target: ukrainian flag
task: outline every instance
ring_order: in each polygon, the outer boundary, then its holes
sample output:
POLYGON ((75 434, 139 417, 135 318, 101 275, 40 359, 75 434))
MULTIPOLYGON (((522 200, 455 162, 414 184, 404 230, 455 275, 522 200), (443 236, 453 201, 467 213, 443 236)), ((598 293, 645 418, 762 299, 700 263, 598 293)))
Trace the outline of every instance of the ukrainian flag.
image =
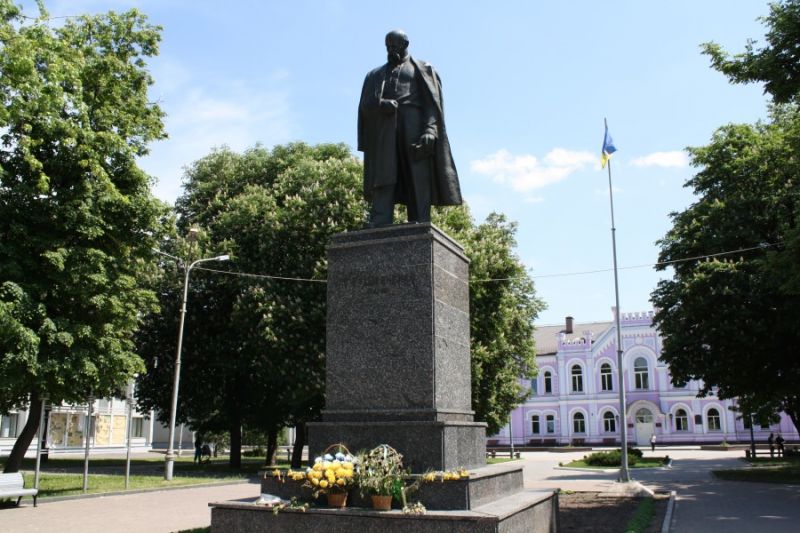
POLYGON ((607 125, 605 127, 605 132, 601 155, 601 168, 604 168, 606 164, 610 159, 612 154, 617 151, 612 138, 609 133, 607 125))

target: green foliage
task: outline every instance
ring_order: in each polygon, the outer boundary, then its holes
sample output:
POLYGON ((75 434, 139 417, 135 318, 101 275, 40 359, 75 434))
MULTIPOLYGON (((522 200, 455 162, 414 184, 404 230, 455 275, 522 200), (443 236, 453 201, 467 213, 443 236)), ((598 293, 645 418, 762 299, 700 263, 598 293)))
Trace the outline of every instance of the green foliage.
POLYGON ((716 385, 720 398, 739 398, 740 408, 763 415, 783 409, 796 421, 800 402, 796 385, 800 376, 800 359, 797 352, 800 331, 796 328, 800 315, 798 218, 800 203, 797 151, 800 146, 800 115, 795 107, 773 108, 772 122, 766 124, 725 126, 717 130, 709 146, 690 149, 693 165, 701 169, 686 185, 692 187, 698 200, 683 212, 672 214, 673 227, 661 241, 660 261, 673 261, 747 248, 757 248, 709 260, 689 260, 674 264, 675 278, 661 281, 651 296, 657 311, 655 321, 664 338, 662 359, 669 363, 675 384, 692 379, 703 379, 703 395, 716 385))
MULTIPOLYGON (((148 176, 137 167, 135 158, 146 153, 148 143, 164 137, 161 109, 148 101, 147 90, 152 81, 143 60, 156 54, 161 32, 136 11, 70 19, 58 28, 51 28, 44 19, 29 20, 8 0, 0 0, 0 273, 0 412, 47 394, 52 403, 84 401, 90 392, 98 396, 114 394, 136 373, 144 370, 132 340, 142 315, 156 306, 154 294, 144 286, 144 279, 151 274, 152 250, 160 235, 166 208, 150 194, 148 176)), ((26 430, 17 445, 27 447, 31 437, 26 430)))
MULTIPOLYGON (((621 466, 621 449, 616 450, 595 452, 587 456, 585 456, 584 461, 587 465, 594 466, 599 466, 616 467, 621 466)), ((632 448, 628 448, 628 466, 634 466, 643 455, 640 450, 632 448)))
POLYGON ((703 45, 703 52, 711 57, 712 67, 726 75, 732 83, 764 82, 765 92, 771 95, 776 103, 796 102, 800 87, 800 57, 797 52, 797 44, 800 40, 800 0, 786 0, 770 4, 770 14, 761 19, 768 27, 766 35, 767 46, 756 49, 756 41, 748 41, 745 46, 745 52, 731 56, 715 43, 707 43, 703 45))
MULTIPOLYGON (((184 339, 179 418, 200 430, 223 431, 243 426, 265 431, 311 420, 318 414, 324 402, 325 284, 319 282, 230 276, 199 269, 192 272, 184 339)), ((310 146, 298 143, 267 149, 257 146, 241 154, 222 148, 192 164, 187 171, 185 191, 177 203, 181 229, 201 227, 198 242, 190 247, 178 240, 169 252, 180 256, 207 257, 229 252, 232 263, 207 267, 324 281, 327 275, 325 247, 333 234, 361 226, 366 211, 360 194, 361 166, 345 145, 310 146)), ((165 417, 170 397, 180 295, 184 279, 166 262, 159 291, 163 314, 148 317, 147 326, 139 337, 141 349, 148 359, 150 372, 140 379, 140 400, 145 408, 159 408, 165 417)))
POLYGON ((493 213, 483 223, 475 225, 466 205, 438 210, 432 220, 465 247, 466 256, 470 259, 470 293, 472 401, 477 420, 488 422, 487 435, 496 434, 507 422, 509 412, 524 402, 527 391, 520 383, 520 378, 528 380, 536 375, 535 348, 533 339, 534 321, 539 312, 545 308, 544 303, 536 297, 534 285, 521 262, 514 252, 516 223, 510 222, 501 214, 493 213))
POLYGON ((655 505, 654 500, 651 496, 647 498, 643 498, 636 511, 624 529, 625 533, 643 533, 649 529, 655 515, 655 505))

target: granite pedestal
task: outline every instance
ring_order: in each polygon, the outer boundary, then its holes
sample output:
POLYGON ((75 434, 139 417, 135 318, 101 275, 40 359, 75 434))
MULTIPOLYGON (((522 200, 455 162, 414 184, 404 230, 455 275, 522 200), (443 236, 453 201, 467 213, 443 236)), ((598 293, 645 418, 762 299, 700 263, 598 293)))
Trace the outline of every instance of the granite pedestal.
MULTIPOLYGON (((342 443, 354 453, 387 443, 403 454, 405 464, 417 475, 429 470, 469 469, 469 479, 423 484, 411 501, 421 501, 429 511, 423 516, 407 516, 398 510, 383 512, 368 511, 355 491, 350 496, 351 507, 337 510, 313 507, 306 512, 282 511, 276 515, 250 502, 212 502, 212 532, 415 532, 483 532, 504 533, 557 531, 557 494, 524 490, 521 464, 485 465, 485 423, 474 422, 471 400, 468 261, 460 245, 431 224, 407 224, 335 235, 328 249, 327 335, 326 344, 326 405, 320 422, 309 424, 309 458, 315 457, 331 444, 342 443)), ((286 498, 309 498, 295 482, 282 482, 266 474, 262 481, 262 492, 286 498)))
POLYGON ((407 224, 335 235, 328 249, 328 309, 326 351, 326 405, 321 422, 309 424, 309 448, 312 458, 333 443, 344 443, 353 451, 371 448, 383 443, 391 445, 403 454, 405 464, 415 471, 478 467, 485 464, 485 424, 474 422, 471 404, 468 261, 460 245, 431 224, 407 224))

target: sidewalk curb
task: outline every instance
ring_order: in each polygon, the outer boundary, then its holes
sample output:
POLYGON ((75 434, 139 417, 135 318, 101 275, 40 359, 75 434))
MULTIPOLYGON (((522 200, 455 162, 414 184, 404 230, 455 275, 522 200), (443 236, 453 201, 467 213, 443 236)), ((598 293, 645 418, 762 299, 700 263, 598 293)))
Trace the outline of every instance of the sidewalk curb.
POLYGON ((670 491, 670 496, 668 504, 667 509, 663 522, 662 521, 661 533, 669 533, 671 526, 672 516, 674 512, 675 503, 676 495, 676 491, 672 490, 674 491, 670 491))
POLYGON ((232 480, 198 484, 184 485, 172 487, 160 487, 148 489, 137 489, 125 491, 103 492, 97 493, 69 495, 65 496, 41 497, 38 498, 38 505, 74 500, 98 498, 113 496, 128 495, 156 492, 171 491, 186 489, 204 488, 231 485, 237 485, 257 482, 258 478, 250 479, 232 480))

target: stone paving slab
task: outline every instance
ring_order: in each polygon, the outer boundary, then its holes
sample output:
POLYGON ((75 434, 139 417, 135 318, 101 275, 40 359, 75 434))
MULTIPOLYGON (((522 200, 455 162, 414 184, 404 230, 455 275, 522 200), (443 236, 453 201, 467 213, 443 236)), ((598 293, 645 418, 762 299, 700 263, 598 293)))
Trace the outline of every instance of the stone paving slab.
POLYGON ((0 530, 10 533, 40 533, 46 531, 56 531, 90 533, 148 533, 171 532, 207 526, 212 522, 208 502, 217 500, 256 497, 259 493, 259 484, 251 483, 180 489, 113 496, 97 497, 48 503, 46 499, 39 499, 39 507, 33 508, 32 501, 17 508, 0 509, 0 530))

